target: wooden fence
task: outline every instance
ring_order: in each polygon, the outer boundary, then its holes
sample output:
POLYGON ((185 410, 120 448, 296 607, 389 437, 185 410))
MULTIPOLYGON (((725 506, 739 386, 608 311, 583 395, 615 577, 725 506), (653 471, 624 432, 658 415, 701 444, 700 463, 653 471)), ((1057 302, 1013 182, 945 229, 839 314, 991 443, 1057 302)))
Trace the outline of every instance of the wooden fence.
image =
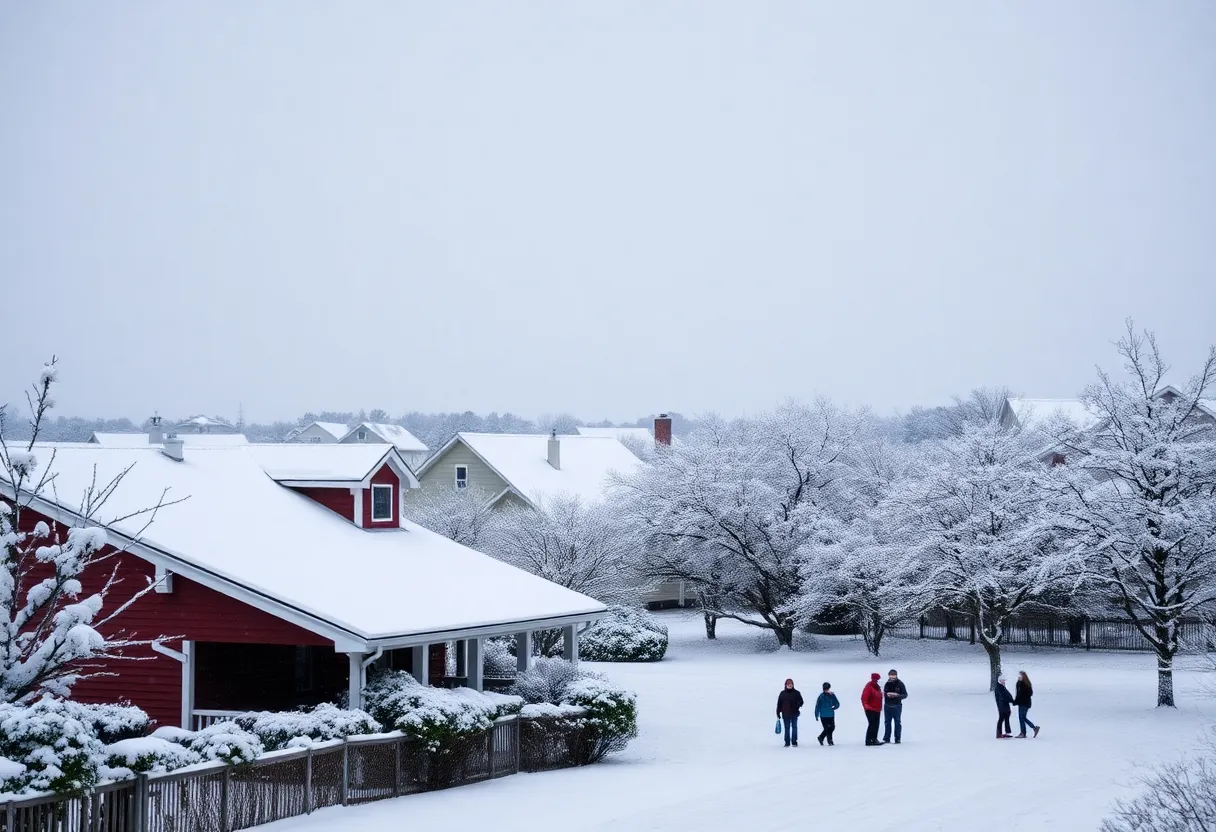
POLYGON ((44 796, 0 804, 1 832, 230 832, 305 814, 328 806, 349 805, 477 782, 517 773, 520 769, 520 719, 513 716, 498 720, 486 734, 468 738, 445 750, 431 753, 398 733, 328 742, 308 749, 273 752, 248 765, 233 766, 222 763, 200 764, 169 773, 140 775, 132 780, 103 784, 85 794, 44 796))
MULTIPOLYGON (((1093 650, 1152 651, 1152 646, 1135 625, 1126 619, 1093 619, 1085 617, 1065 617, 1041 616, 1020 616, 1009 622, 1002 632, 1001 644, 1058 647, 1093 650)), ((974 622, 969 616, 938 611, 888 632, 893 637, 968 641, 976 644, 978 635, 974 622)), ((1191 648, 1210 651, 1216 648, 1211 641, 1213 634, 1206 621, 1188 620, 1179 623, 1179 640, 1191 648)))

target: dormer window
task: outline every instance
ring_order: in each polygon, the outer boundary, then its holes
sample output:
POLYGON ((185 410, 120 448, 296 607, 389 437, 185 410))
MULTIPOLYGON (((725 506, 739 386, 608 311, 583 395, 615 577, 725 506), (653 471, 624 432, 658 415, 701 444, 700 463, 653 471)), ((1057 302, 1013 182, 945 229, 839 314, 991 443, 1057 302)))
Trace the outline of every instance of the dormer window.
POLYGON ((467 465, 455 465, 455 487, 458 489, 463 489, 468 487, 469 473, 467 465))
POLYGON ((367 437, 367 430, 360 429, 357 434, 358 441, 362 442, 366 441, 367 437))
POLYGON ((384 522, 393 520, 393 486, 373 484, 371 488, 372 492, 372 503, 371 518, 372 522, 384 522))

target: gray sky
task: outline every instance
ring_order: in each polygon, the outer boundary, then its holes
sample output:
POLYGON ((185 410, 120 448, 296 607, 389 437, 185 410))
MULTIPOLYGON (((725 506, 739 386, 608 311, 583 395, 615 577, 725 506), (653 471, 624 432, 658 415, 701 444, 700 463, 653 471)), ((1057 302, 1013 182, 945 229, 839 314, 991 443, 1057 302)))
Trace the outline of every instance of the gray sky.
POLYGON ((1189 371, 1216 336, 1216 3, 1130 0, 888 3, 636 2, 445 2, 0 3, 0 278, 7 303, 0 397, 11 400, 51 352, 62 358, 61 415, 228 414, 266 421, 313 409, 572 411, 583 418, 631 418, 660 409, 736 414, 819 393, 881 411, 937 402, 977 384, 1005 384, 1033 396, 1070 396, 1090 378, 1129 314, 1158 333, 1178 369, 1189 371))

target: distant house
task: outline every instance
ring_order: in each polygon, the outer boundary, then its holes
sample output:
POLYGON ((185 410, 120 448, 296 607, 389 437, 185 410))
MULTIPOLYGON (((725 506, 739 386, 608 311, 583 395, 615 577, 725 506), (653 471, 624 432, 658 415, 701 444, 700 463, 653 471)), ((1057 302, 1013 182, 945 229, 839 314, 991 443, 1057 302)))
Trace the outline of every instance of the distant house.
POLYGON ((157 589, 136 599, 114 623, 135 640, 171 636, 164 645, 131 649, 133 661, 108 663, 110 674, 80 681, 72 695, 84 702, 132 701, 161 724, 197 728, 245 710, 283 710, 347 697, 351 707, 359 707, 368 668, 379 665, 407 670, 423 682, 482 687, 482 642, 489 637, 563 627, 568 658, 577 660, 577 628, 603 615, 603 604, 498 561, 410 523, 401 516, 402 494, 419 484, 395 447, 369 444, 289 444, 201 447, 171 437, 137 447, 110 447, 99 443, 51 444, 56 487, 37 495, 14 493, 13 483, 0 479, 0 500, 22 504, 20 530, 29 532, 37 523, 79 524, 77 499, 91 486, 127 472, 97 519, 108 526, 108 557, 83 575, 84 594, 97 590, 117 566, 120 580, 106 600, 106 611, 114 610, 152 582, 157 589), (163 495, 168 502, 152 519, 146 513, 163 495), (448 656, 453 652, 456 672, 447 676, 448 656))
POLYGON ((404 427, 392 424, 363 422, 346 432, 339 442, 343 444, 362 443, 392 444, 402 454, 412 467, 417 468, 426 460, 429 454, 428 447, 404 427))
POLYGON ((237 427, 226 421, 216 418, 199 415, 185 420, 176 424, 173 429, 178 435, 201 434, 236 434, 240 432, 237 427))
POLYGON ((294 430, 286 437, 286 441, 293 442, 303 442, 328 444, 337 443, 348 434, 350 429, 343 423, 336 423, 315 421, 308 425, 294 430))
POLYGON ((639 441, 650 445, 655 441, 652 433, 648 428, 640 427, 576 427, 576 433, 581 436, 602 437, 614 438, 627 444, 632 441, 639 441))

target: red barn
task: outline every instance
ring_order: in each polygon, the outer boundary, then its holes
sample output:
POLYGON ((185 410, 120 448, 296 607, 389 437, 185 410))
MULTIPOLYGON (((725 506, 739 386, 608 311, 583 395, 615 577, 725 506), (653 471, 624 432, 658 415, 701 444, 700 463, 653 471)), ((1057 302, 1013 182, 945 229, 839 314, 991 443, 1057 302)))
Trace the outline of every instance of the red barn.
MULTIPOLYGON (((419 485, 397 449, 381 445, 186 445, 169 440, 133 448, 62 444, 36 446, 35 453, 54 474, 54 488, 16 496, 26 530, 42 519, 72 526, 80 523, 79 499, 92 484, 123 478, 95 519, 108 528, 111 558, 85 572, 85 592, 95 591, 117 565, 121 581, 107 597, 103 616, 155 581, 156 591, 145 593, 117 618, 112 629, 140 639, 168 636, 167 642, 107 666, 111 674, 81 681, 72 696, 86 702, 130 700, 162 724, 196 728, 233 713, 248 710, 282 710, 347 697, 358 708, 367 668, 376 664, 406 669, 424 682, 481 686, 481 640, 511 633, 525 638, 536 629, 566 628, 569 657, 577 660, 577 626, 603 614, 600 602, 509 566, 406 521, 401 512, 403 490, 419 485), (448 649, 455 650, 455 674, 447 675, 448 649)), ((12 502, 12 485, 0 479, 0 495, 12 502)))

